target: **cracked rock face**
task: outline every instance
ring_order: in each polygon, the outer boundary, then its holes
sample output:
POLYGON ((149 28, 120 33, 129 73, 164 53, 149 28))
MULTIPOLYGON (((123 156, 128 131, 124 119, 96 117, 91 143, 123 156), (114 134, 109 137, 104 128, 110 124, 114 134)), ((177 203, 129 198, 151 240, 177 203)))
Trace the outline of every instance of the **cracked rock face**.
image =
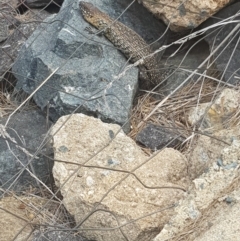
POLYGON ((166 148, 153 158, 146 162, 148 158, 136 144, 120 130, 120 126, 113 124, 106 124, 97 119, 80 114, 76 114, 71 116, 65 116, 60 118, 54 127, 52 131, 55 153, 54 158, 65 162, 55 161, 53 172, 56 185, 61 187, 61 192, 63 196, 63 202, 68 211, 73 215, 80 229, 83 228, 98 227, 98 230, 82 231, 80 232, 89 239, 105 241, 116 240, 125 240, 123 233, 131 240, 150 240, 155 237, 173 213, 173 206, 185 193, 181 188, 187 186, 187 170, 186 166, 187 162, 184 156, 176 150, 170 148, 166 148), (112 228, 112 230, 101 232, 100 229, 112 228), (122 233, 117 227, 122 224, 122 233), (89 214, 91 215, 82 223, 83 219, 89 214), (127 223, 139 218, 137 222, 127 223), (127 173, 133 171, 136 176, 127 173), (79 166, 79 164, 84 164, 88 166, 79 166), (144 164, 141 167, 137 168, 140 164, 144 164), (143 216, 153 213, 152 214, 143 218, 143 216), (58 133, 54 134, 58 129, 58 133))

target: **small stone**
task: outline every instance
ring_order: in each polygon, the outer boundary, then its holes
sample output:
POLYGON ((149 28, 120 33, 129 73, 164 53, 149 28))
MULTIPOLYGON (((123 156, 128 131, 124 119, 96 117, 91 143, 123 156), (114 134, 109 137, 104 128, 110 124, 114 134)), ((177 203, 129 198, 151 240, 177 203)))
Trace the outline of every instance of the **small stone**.
POLYGON ((180 137, 179 133, 173 131, 163 127, 149 123, 148 123, 146 127, 137 135, 136 140, 145 146, 153 150, 160 149, 166 146, 169 147, 174 147, 179 144, 184 140, 180 137))
POLYGON ((233 198, 228 196, 229 197, 226 197, 225 201, 227 204, 231 204, 234 200, 233 198))

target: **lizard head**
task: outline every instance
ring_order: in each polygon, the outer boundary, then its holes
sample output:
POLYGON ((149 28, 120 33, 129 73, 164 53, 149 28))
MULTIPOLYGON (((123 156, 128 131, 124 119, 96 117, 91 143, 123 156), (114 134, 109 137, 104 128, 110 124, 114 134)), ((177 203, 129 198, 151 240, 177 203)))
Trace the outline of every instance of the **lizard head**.
POLYGON ((89 23, 96 27, 98 29, 102 29, 106 27, 107 26, 104 22, 103 19, 105 19, 109 18, 109 16, 102 12, 96 7, 91 3, 83 1, 80 1, 79 6, 84 19, 89 23))
POLYGON ((89 18, 93 18, 93 15, 95 7, 94 5, 88 2, 80 1, 79 6, 83 16, 87 21, 89 18))

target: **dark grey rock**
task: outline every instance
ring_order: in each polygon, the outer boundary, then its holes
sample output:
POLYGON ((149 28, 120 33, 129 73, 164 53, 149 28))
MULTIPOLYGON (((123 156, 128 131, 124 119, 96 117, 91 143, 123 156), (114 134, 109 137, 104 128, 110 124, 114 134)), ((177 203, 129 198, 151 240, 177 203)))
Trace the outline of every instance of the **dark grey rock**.
POLYGON ((87 239, 82 237, 79 235, 75 235, 71 232, 69 231, 47 230, 49 231, 41 232, 39 231, 35 233, 34 238, 33 237, 32 241, 88 241, 87 239))
POLYGON ((233 204, 236 200, 233 198, 229 196, 228 196, 223 200, 228 204, 233 204))
MULTIPOLYGON (((239 40, 239 27, 234 33, 220 48, 213 56, 214 61, 219 71, 224 72, 222 80, 235 85, 240 83, 240 79, 234 78, 234 76, 240 76, 240 57, 239 59, 240 53, 240 44, 236 42, 239 40)), ((224 8, 212 17, 207 20, 202 26, 202 28, 208 27, 221 21, 228 18, 232 17, 233 18, 228 20, 228 24, 220 26, 213 28, 206 32, 205 40, 209 43, 209 48, 213 51, 218 45, 224 41, 231 31, 235 28, 237 24, 239 24, 240 17, 233 17, 239 11, 240 7, 240 2, 236 3, 231 5, 224 8), (234 23, 233 21, 239 21, 234 23)))
POLYGON ((149 148, 153 150, 160 149, 166 146, 169 147, 174 147, 177 145, 182 143, 183 139, 184 138, 179 137, 179 134, 171 129, 166 128, 149 123, 148 123, 144 129, 137 135, 136 140, 140 143, 149 148))
POLYGON ((0 42, 1 42, 7 39, 9 31, 8 28, 8 24, 6 19, 2 17, 0 17, 0 42))
MULTIPOLYGON (((44 139, 47 131, 45 118, 40 111, 32 110, 30 111, 26 111, 13 115, 6 128, 6 132, 11 137, 1 135, 0 142, 0 184, 1 190, 12 190, 19 192, 26 189, 30 186, 37 186, 36 179, 29 174, 26 169, 30 170, 32 173, 36 174, 37 178, 45 183, 49 183, 51 175, 51 170, 53 165, 53 161, 48 161, 47 158, 40 154, 38 154, 38 159, 36 158, 31 161, 31 165, 27 163, 31 160, 31 156, 26 153, 25 150, 32 154, 33 155, 44 139), (24 151, 21 147, 25 148, 24 151), (16 144, 13 143, 15 140, 16 144), (8 141, 8 146, 6 141, 8 141)), ((52 156, 52 151, 49 144, 41 148, 41 152, 48 156, 52 156)), ((8 119, 5 117, 0 120, 0 124, 4 125, 8 119)))
POLYGON ((3 76, 5 73, 10 67, 10 66, 17 55, 17 51, 15 56, 13 55, 14 49, 12 48, 18 44, 17 40, 21 37, 18 37, 15 41, 15 42, 10 44, 9 41, 5 41, 9 38, 10 33, 10 29, 11 29, 18 26, 19 22, 15 19, 16 15, 16 12, 14 12, 14 8, 13 3, 11 5, 4 0, 0 0, 0 57, 0 83, 2 80, 3 76))
POLYGON ((14 2, 9 3, 9 1, 7 0, 0 0, 0 39, 0 43, 5 40, 6 40, 9 34, 10 30, 17 22, 16 18, 15 20, 16 14, 15 9, 17 6, 16 1, 14 2))
MULTIPOLYGON (((50 116, 52 120, 56 121, 60 116, 72 113, 77 108, 76 112, 80 112, 100 118, 106 122, 112 122, 122 125, 127 121, 127 125, 123 128, 127 132, 130 126, 128 122, 133 99, 137 89, 138 83, 138 72, 137 68, 133 68, 127 72, 121 79, 113 81, 115 76, 118 75, 126 64, 126 59, 105 37, 93 36, 84 29, 90 25, 82 18, 79 8, 79 0, 65 0, 60 11, 55 17, 48 18, 48 23, 40 26, 28 40, 22 49, 16 62, 13 67, 13 71, 18 81, 17 88, 22 88, 25 92, 30 93, 58 67, 61 67, 34 96, 34 100, 42 109, 50 102, 50 116)), ((125 24, 133 28, 150 42, 161 36, 165 28, 156 20, 141 6, 135 3, 131 10, 124 13, 121 19, 125 24)), ((95 0, 91 2, 113 17, 119 16, 126 7, 129 1, 125 0, 112 1, 108 0, 100 1, 95 0)), ((161 45, 162 41, 157 44, 161 45)))
POLYGON ((25 0, 24 3, 25 4, 29 7, 32 8, 36 8, 48 6, 50 4, 55 4, 55 3, 59 5, 61 5, 64 0, 53 0, 55 1, 51 0, 25 0))
MULTIPOLYGON (((166 59, 166 58, 162 59, 166 61, 166 66, 169 66, 169 68, 174 70, 174 73, 170 73, 166 78, 166 83, 163 88, 161 88, 162 92, 166 95, 170 94, 174 90, 187 79, 188 76, 208 57, 209 53, 209 49, 208 45, 205 41, 201 41, 197 42, 195 40, 189 42, 186 47, 181 50, 171 57, 166 59)), ((177 50, 175 46, 172 46, 173 48, 170 47, 164 54, 171 56, 170 55, 177 50)), ((199 74, 195 74, 191 79, 191 81, 195 81, 199 78, 199 74)), ((204 71, 204 67, 197 72, 201 73, 204 71)), ((188 81, 185 85, 190 83, 188 81)))
MULTIPOLYGON (((10 27, 11 27, 11 31, 12 33, 7 35, 6 38, 2 39, 2 42, 0 44, 0 81, 2 80, 6 72, 10 70, 12 66, 13 63, 17 57, 22 45, 24 44, 27 39, 33 32, 39 24, 45 18, 50 15, 45 11, 41 11, 41 13, 35 10, 30 11, 32 12, 28 12, 23 15, 20 16, 23 20, 21 25, 19 21, 17 21, 13 22, 13 18, 11 21, 12 25, 6 25, 7 30, 8 32, 10 27), (30 21, 26 23, 23 22, 26 21, 30 21)), ((8 17, 8 23, 10 23, 10 21, 8 17)), ((3 19, 3 21, 7 21, 6 19, 3 19)), ((1 23, 1 18, 0 21, 1 23)))

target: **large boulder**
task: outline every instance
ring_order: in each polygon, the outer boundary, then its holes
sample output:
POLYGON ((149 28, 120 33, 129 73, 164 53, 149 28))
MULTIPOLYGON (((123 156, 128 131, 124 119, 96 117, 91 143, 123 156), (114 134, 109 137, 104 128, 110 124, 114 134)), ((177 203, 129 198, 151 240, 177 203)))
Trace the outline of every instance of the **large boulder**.
POLYGON ((63 202, 66 208, 75 219, 80 232, 89 239, 99 241, 126 240, 124 234, 129 240, 142 241, 150 241, 170 218, 174 214, 173 207, 185 193, 184 191, 188 184, 187 173, 187 161, 183 155, 174 149, 166 148, 157 155, 149 159, 135 143, 135 142, 124 134, 119 126, 115 124, 106 124, 97 119, 80 114, 61 117, 52 129, 55 154, 54 155, 55 160, 53 173, 56 185, 61 188, 61 193, 63 197, 63 202))

